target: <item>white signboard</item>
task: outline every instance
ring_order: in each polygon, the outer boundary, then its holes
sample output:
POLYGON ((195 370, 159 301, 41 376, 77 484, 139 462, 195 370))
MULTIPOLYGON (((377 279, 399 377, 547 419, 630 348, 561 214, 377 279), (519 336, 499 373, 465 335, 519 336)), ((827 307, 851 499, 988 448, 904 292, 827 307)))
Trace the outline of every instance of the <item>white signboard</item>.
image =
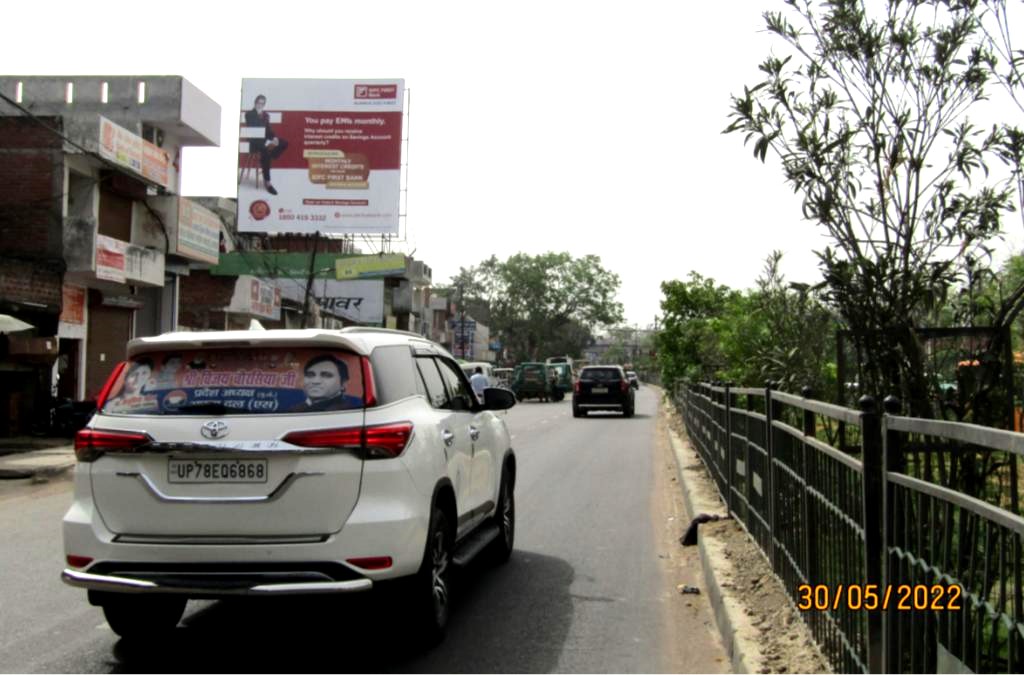
POLYGON ((128 243, 105 235, 96 235, 95 273, 98 279, 122 283, 126 283, 127 253, 128 243))
POLYGON ((281 291, 274 283, 270 283, 249 275, 243 275, 238 277, 231 302, 225 311, 252 315, 276 320, 280 320, 281 310, 281 291))
POLYGON ((219 259, 220 229, 221 223, 220 218, 213 212, 199 204, 185 198, 180 198, 178 208, 177 235, 177 254, 196 260, 216 264, 219 259))
MULTIPOLYGON (((338 316, 357 323, 379 325, 384 319, 384 280, 350 280, 314 279, 312 288, 311 301, 315 301, 324 314, 338 316)), ((286 280, 282 284, 284 297, 299 303, 304 303, 304 282, 290 283, 286 280)))
POLYGON ((239 154, 238 229, 243 232, 364 233, 399 234, 399 216, 404 80, 245 79, 242 83, 239 154))

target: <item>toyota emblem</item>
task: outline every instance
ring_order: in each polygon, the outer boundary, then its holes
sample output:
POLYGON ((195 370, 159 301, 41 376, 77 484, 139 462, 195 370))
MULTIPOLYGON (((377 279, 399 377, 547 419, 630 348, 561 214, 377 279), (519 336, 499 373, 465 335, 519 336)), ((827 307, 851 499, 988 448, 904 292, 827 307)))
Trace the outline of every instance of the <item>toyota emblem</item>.
POLYGON ((229 427, 225 422, 218 420, 214 420, 205 423, 202 425, 201 432, 204 437, 211 439, 217 439, 225 437, 229 432, 229 427))

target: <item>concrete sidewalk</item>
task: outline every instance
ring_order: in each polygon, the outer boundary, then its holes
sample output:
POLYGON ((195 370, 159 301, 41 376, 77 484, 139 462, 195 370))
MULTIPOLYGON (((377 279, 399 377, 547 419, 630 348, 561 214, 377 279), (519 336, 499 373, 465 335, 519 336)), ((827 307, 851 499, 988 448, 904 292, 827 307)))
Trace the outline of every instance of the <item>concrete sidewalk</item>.
POLYGON ((5 439, 0 445, 0 480, 5 479, 9 480, 30 479, 36 482, 43 482, 68 474, 70 469, 75 466, 76 461, 72 439, 31 438, 5 439))

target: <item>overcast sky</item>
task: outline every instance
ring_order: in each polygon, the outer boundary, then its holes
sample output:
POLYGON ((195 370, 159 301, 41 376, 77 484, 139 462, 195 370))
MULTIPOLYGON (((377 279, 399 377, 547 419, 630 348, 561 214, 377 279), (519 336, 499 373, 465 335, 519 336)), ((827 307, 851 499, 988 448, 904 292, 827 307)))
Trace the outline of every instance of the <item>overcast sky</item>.
POLYGON ((317 2, 39 2, 9 4, 0 49, 0 68, 10 75, 182 75, 219 103, 222 109, 222 147, 185 150, 182 187, 184 195, 235 196, 239 97, 242 77, 403 78, 410 93, 408 200, 399 249, 429 264, 436 284, 494 254, 503 259, 514 252, 568 251, 575 256, 595 254, 623 280, 619 296, 630 324, 648 325, 659 312, 660 283, 695 271, 737 288, 752 287, 771 249, 784 251, 783 270, 791 281, 819 280, 813 249, 822 247, 820 232, 800 218, 799 201, 784 184, 777 163, 760 164, 738 134, 725 136, 730 96, 759 81, 757 67, 773 43, 762 31, 761 11, 783 4, 772 0, 733 0, 718 2, 391 2, 376 0, 317 2))

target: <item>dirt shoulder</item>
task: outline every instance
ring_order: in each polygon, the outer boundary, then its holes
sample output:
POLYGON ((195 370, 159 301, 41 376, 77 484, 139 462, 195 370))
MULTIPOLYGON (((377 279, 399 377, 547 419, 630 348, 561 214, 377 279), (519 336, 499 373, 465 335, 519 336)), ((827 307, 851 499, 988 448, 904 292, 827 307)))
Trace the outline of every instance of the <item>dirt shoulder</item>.
POLYGON ((729 672, 729 659, 719 634, 708 595, 682 595, 679 588, 684 586, 699 587, 703 584, 699 551, 694 547, 682 547, 679 543, 680 532, 689 521, 680 487, 675 457, 671 445, 664 416, 659 414, 656 424, 653 464, 653 487, 650 497, 653 532, 664 591, 662 595, 663 629, 660 644, 664 645, 661 671, 666 672, 689 672, 718 673, 729 672))
MULTIPOLYGON (((738 523, 730 519, 706 523, 699 527, 701 557, 705 567, 704 583, 700 585, 702 593, 710 593, 723 643, 731 656, 734 669, 760 673, 816 673, 833 671, 814 643, 811 633, 788 598, 785 588, 772 571, 766 558, 738 523)), ((687 438, 685 427, 673 407, 665 405, 659 420, 664 436, 672 441, 674 462, 678 464, 678 474, 688 511, 678 528, 677 538, 681 537, 692 518, 697 514, 726 515, 726 510, 710 477, 687 438)), ((698 547, 681 547, 677 539, 676 545, 683 550, 697 551, 698 547)))

